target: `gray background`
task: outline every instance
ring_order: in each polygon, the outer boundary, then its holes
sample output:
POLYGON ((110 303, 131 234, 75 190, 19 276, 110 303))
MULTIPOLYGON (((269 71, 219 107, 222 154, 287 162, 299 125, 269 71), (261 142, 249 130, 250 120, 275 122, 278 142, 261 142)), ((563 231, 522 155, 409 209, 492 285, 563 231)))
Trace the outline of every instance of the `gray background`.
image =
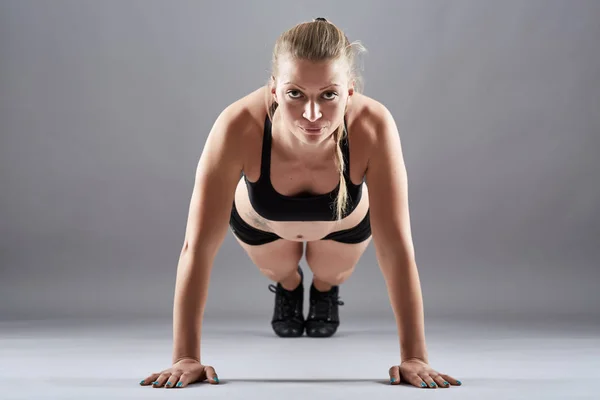
MULTIPOLYGON (((321 16, 331 20, 370 50, 364 59, 365 93, 386 104, 399 125, 408 172, 411 220, 427 315, 499 315, 543 318, 554 315, 599 316, 598 265, 600 228, 599 205, 600 59, 600 2, 596 1, 286 1, 0 1, 0 10, 0 316, 3 320, 66 317, 170 317, 176 268, 183 237, 196 164, 214 119, 225 106, 267 82, 272 45, 279 34, 294 24, 321 16)), ((257 270, 229 232, 214 266, 205 318, 270 315, 273 295, 266 289, 270 281, 257 270)), ((394 317, 371 244, 353 276, 341 287, 345 318, 364 316, 394 317)))

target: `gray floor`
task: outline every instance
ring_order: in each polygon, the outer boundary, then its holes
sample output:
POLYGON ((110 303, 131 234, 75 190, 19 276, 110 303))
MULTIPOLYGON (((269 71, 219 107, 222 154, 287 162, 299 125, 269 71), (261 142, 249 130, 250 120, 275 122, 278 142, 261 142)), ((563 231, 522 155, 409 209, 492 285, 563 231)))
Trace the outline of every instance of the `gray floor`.
POLYGON ((154 398, 251 399, 255 398, 316 399, 394 399, 405 398, 416 399, 437 397, 447 399, 600 399, 600 323, 584 319, 551 319, 500 321, 488 317, 483 319, 427 319, 427 339, 432 367, 463 380, 463 386, 446 389, 420 389, 409 386, 392 386, 388 384, 387 368, 398 361, 398 345, 394 322, 389 320, 346 320, 335 337, 327 339, 282 339, 275 337, 266 321, 206 321, 203 344, 203 361, 214 366, 222 383, 218 385, 199 384, 183 389, 159 389, 137 385, 146 374, 168 367, 172 345, 170 320, 117 321, 99 320, 8 321, 0 322, 0 399, 150 399, 154 398))

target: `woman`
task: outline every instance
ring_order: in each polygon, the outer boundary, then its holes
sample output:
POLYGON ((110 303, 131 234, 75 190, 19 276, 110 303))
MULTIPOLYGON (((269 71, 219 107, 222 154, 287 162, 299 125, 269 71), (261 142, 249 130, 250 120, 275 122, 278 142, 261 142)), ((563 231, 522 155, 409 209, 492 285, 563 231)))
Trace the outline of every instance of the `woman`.
POLYGON ((339 324, 339 285, 347 279, 372 238, 396 318, 401 346, 401 363, 389 369, 391 383, 407 382, 418 387, 447 387, 461 383, 429 367, 424 334, 423 305, 410 228, 407 195, 407 180, 398 131, 393 118, 382 104, 355 91, 359 77, 354 66, 357 50, 365 49, 358 43, 350 43, 342 31, 322 17, 311 22, 299 24, 281 35, 273 50, 272 75, 268 84, 228 106, 217 119, 208 137, 197 168, 183 248, 179 259, 174 304, 174 347, 172 368, 147 376, 140 384, 156 387, 184 387, 195 381, 219 382, 214 367, 200 364, 200 335, 212 264, 230 225, 237 240, 260 270, 278 284, 268 287, 276 294, 272 328, 279 337, 296 337, 305 334, 312 337, 328 337, 334 334, 339 324), (303 242, 307 242, 306 260, 314 275, 310 290, 310 307, 306 320, 303 315, 303 274, 298 264, 303 254, 303 242))

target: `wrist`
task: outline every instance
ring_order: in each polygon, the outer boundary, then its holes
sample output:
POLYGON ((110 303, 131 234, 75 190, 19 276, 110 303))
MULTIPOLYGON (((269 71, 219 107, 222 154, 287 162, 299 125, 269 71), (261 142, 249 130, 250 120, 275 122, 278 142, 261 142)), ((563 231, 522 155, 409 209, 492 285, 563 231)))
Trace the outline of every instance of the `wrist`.
POLYGON ((418 340, 416 341, 411 341, 401 342, 400 346, 401 356, 402 361, 410 359, 417 359, 422 361, 428 363, 428 354, 426 344, 424 340, 418 340))
POLYGON ((185 360, 196 361, 199 363, 200 363, 200 359, 199 357, 189 356, 180 356, 182 357, 175 358, 173 359, 172 364, 176 364, 178 362, 185 360))

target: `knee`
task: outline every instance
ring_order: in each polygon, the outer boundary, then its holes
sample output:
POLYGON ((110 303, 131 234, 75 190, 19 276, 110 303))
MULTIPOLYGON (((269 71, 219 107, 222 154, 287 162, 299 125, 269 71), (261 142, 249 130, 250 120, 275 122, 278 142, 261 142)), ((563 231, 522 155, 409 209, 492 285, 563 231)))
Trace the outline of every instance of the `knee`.
POLYGON ((292 265, 288 267, 282 268, 282 266, 277 266, 276 268, 267 266, 263 267, 259 266, 259 271, 272 281, 279 282, 284 280, 292 275, 297 269, 299 265, 295 264, 297 265, 292 265))
POLYGON ((347 280, 351 275, 356 267, 352 265, 353 266, 342 268, 314 268, 314 269, 310 266, 314 276, 318 279, 330 285, 337 286, 341 284, 347 280))

